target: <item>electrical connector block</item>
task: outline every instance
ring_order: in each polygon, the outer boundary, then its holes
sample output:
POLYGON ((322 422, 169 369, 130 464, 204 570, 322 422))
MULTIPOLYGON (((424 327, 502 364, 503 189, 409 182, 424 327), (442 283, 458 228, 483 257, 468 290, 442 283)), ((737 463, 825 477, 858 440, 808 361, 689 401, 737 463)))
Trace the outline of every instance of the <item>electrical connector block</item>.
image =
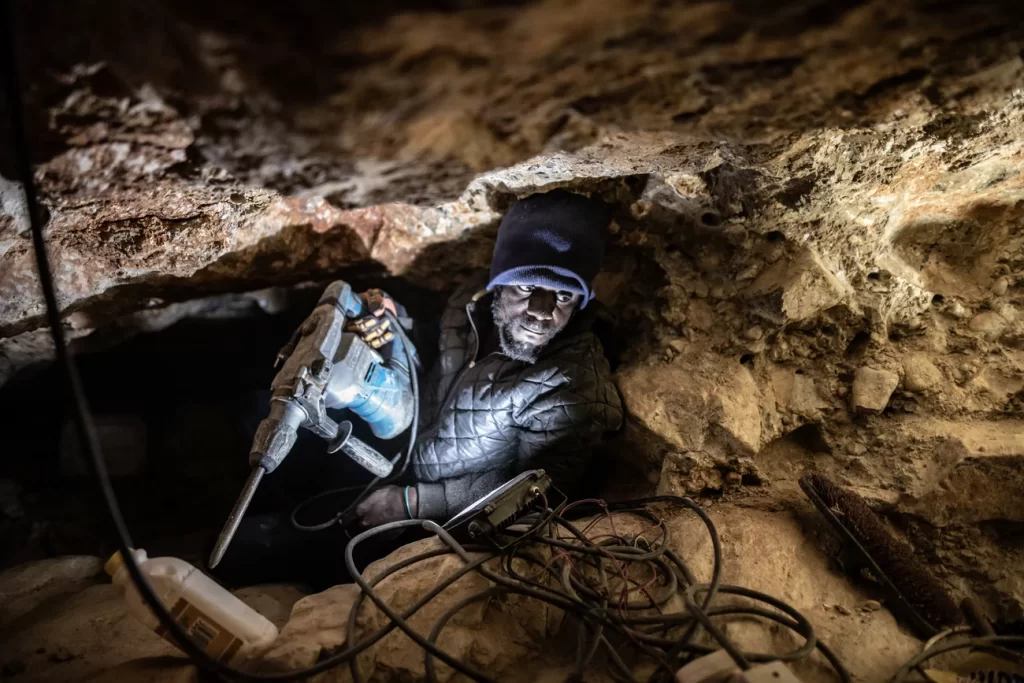
POLYGON ((756 666, 746 671, 742 671, 729 654, 724 650, 719 650, 687 664, 676 673, 676 683, 801 683, 791 671, 781 662, 772 662, 756 666))

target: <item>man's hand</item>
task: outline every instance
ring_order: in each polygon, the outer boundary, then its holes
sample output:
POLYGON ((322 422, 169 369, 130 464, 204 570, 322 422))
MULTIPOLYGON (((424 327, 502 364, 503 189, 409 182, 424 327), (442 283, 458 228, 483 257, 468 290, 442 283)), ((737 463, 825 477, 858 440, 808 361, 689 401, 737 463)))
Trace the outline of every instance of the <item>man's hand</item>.
POLYGON ((386 310, 397 316, 396 308, 392 299, 379 289, 372 289, 358 295, 364 302, 367 310, 370 314, 354 320, 347 325, 347 330, 358 333, 371 347, 378 350, 393 340, 394 334, 390 329, 390 321, 383 316, 386 310))
MULTIPOLYGON (((371 528, 395 521, 411 519, 406 509, 406 487, 391 485, 387 485, 376 490, 357 506, 355 511, 358 524, 364 528, 371 528)), ((410 512, 415 515, 418 507, 417 492, 415 487, 409 487, 408 494, 410 512)))

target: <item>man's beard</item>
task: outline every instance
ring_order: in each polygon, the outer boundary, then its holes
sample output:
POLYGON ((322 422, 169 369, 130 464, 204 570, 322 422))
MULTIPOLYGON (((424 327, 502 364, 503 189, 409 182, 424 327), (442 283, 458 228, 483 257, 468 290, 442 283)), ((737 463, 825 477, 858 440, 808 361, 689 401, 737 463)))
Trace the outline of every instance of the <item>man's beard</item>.
MULTIPOLYGON (((494 295, 492 303, 492 318, 498 333, 500 346, 504 355, 513 360, 520 361, 531 364, 535 363, 548 342, 538 345, 516 340, 512 335, 512 330, 525 316, 511 316, 505 309, 500 288, 494 295)), ((539 327, 551 328, 550 324, 545 325, 531 319, 529 327, 535 329, 539 327)))

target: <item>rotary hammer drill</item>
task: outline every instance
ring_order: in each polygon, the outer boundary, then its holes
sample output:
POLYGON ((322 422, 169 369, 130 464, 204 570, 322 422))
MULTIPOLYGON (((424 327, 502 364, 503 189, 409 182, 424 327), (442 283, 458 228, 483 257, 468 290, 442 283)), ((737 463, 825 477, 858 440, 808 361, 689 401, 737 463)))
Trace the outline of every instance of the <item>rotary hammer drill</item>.
POLYGON ((296 442, 299 428, 305 428, 328 441, 328 453, 343 452, 379 478, 387 477, 392 471, 392 463, 370 446, 351 434, 352 426, 348 421, 337 422, 327 414, 326 410, 347 408, 366 422, 377 437, 389 440, 409 428, 414 412, 414 399, 410 386, 415 351, 403 334, 395 334, 392 340, 391 358, 388 362, 356 333, 346 331, 346 323, 369 313, 362 299, 344 281, 336 281, 327 287, 313 311, 278 354, 276 365, 281 368, 273 380, 269 414, 259 425, 250 452, 251 473, 223 529, 208 564, 212 569, 220 562, 263 476, 275 470, 287 456, 296 442))

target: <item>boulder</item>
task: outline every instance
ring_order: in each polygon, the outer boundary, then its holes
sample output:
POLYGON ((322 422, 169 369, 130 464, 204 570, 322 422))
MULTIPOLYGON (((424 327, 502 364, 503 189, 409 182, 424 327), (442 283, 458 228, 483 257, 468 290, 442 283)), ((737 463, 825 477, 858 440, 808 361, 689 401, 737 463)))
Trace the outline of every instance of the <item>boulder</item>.
POLYGON ((758 312, 777 324, 804 321, 812 318, 818 314, 843 302, 849 291, 823 263, 819 256, 806 248, 791 260, 779 260, 762 273, 746 290, 745 295, 762 300, 757 307, 758 312))
POLYGON ((909 391, 918 393, 926 391, 936 386, 942 381, 943 377, 941 372, 926 355, 916 354, 906 357, 903 362, 904 378, 904 387, 909 391))
POLYGON ((669 366, 651 363, 630 368, 618 376, 618 385, 628 412, 651 432, 663 438, 667 445, 681 452, 709 450, 719 454, 751 456, 760 449, 762 442, 761 392, 749 370, 744 366, 716 355, 706 354, 693 357, 683 357, 669 366))
POLYGON ((861 367, 855 373, 851 395, 851 406, 854 411, 865 413, 881 413, 888 404, 890 398, 899 383, 899 376, 893 372, 866 367, 861 367))
POLYGON ((779 368, 771 372, 771 382, 777 408, 780 412, 789 412, 813 422, 821 420, 823 410, 827 408, 828 404, 819 392, 816 383, 812 377, 800 371, 779 368))
POLYGON ((985 311, 976 315, 970 322, 969 326, 972 331, 989 341, 995 341, 1001 336, 1008 326, 1007 320, 997 312, 993 311, 985 311))
MULTIPOLYGON (((557 670, 557 652, 548 652, 541 646, 550 635, 549 610, 542 604, 513 596, 507 596, 470 604, 450 621, 438 641, 444 650, 501 681, 533 681, 544 671, 557 670)), ((307 666, 339 647, 345 641, 349 612, 359 592, 358 586, 349 583, 298 601, 292 616, 263 664, 265 670, 278 671, 307 666)), ((445 555, 420 562, 402 570, 383 580, 376 588, 377 594, 395 610, 402 611, 465 564, 455 555, 445 555)), ((419 680, 425 676, 423 652, 397 628, 359 657, 359 665, 367 680, 382 676, 419 680)), ((409 625, 426 634, 438 617, 463 598, 486 587, 489 583, 475 572, 458 581, 410 618, 409 625)), ((435 538, 410 543, 366 568, 364 576, 371 577, 402 560, 441 546, 435 538)), ((357 622, 359 633, 365 634, 381 628, 388 619, 367 599, 363 604, 357 622)), ((324 674, 322 681, 349 681, 348 667, 340 667, 324 674)), ((438 664, 441 680, 448 678, 448 666, 438 664)))

